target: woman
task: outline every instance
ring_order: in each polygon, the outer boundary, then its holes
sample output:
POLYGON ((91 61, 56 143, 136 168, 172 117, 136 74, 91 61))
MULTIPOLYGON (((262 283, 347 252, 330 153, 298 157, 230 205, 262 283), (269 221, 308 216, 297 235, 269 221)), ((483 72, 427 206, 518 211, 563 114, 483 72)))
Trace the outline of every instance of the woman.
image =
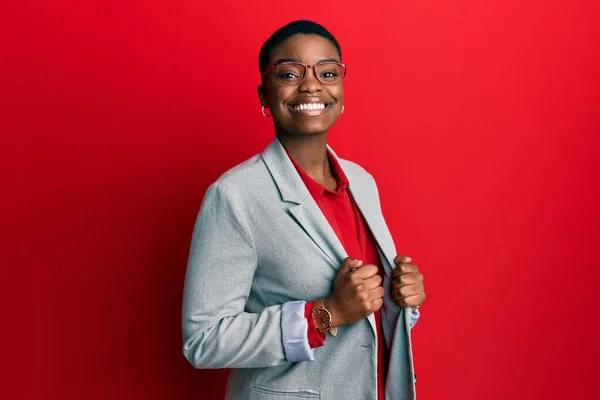
POLYGON ((197 368, 232 368, 226 399, 380 399, 411 399, 415 397, 410 331, 418 316, 417 309, 425 299, 423 278, 410 258, 398 255, 382 215, 376 185, 371 175, 356 164, 339 158, 327 145, 327 132, 343 112, 345 65, 341 63, 341 49, 334 37, 322 26, 310 21, 295 21, 279 29, 263 44, 259 59, 262 82, 258 89, 264 116, 273 118, 277 137, 264 151, 224 174, 207 191, 195 227, 185 284, 183 311, 184 355, 197 368))

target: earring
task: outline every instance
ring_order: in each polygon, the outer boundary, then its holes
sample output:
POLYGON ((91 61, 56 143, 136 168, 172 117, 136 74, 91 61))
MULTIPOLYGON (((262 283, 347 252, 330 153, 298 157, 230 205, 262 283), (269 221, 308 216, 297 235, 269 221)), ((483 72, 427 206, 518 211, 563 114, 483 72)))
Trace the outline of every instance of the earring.
POLYGON ((341 112, 342 115, 344 112, 344 105, 342 105, 341 112))
POLYGON ((263 105, 261 111, 262 111, 262 115, 267 118, 271 117, 271 113, 268 114, 268 116, 265 112, 265 108, 267 108, 267 106, 263 105))

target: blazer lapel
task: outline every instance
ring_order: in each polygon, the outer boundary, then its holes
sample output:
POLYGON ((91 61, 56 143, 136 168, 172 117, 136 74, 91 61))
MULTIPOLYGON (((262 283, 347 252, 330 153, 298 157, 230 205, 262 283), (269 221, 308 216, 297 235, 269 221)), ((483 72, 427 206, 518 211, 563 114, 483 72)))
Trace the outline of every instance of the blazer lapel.
MULTIPOLYGON (((392 265, 391 267, 390 262, 395 256, 386 244, 390 242, 389 232, 385 226, 382 218, 378 210, 379 206, 372 201, 375 197, 375 193, 369 193, 364 185, 360 185, 360 181, 365 179, 354 174, 352 170, 345 168, 344 172, 349 180, 349 184, 348 188, 354 200, 365 220, 375 239, 380 251, 385 257, 380 257, 385 274, 391 277, 392 265)), ((337 155, 330 149, 333 156, 337 158, 337 155)))
POLYGON ((373 207, 368 198, 363 188, 352 187, 352 179, 349 175, 349 189, 369 228, 370 229, 381 252, 386 257, 381 260, 386 275, 391 276, 391 271, 389 262, 390 256, 388 249, 385 245, 387 239, 387 229, 384 229, 381 225, 380 220, 373 211, 373 207))
POLYGON ((285 151, 279 140, 276 138, 261 155, 271 174, 279 190, 283 201, 292 203, 288 211, 295 220, 323 252, 331 262, 332 267, 337 270, 347 254, 338 238, 301 179, 285 151))

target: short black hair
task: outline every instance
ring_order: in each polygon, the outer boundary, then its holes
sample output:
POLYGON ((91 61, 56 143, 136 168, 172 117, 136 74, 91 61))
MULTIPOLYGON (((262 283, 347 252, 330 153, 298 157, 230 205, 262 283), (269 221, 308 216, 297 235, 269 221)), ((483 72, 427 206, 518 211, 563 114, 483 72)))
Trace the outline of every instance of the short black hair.
POLYGON ((341 62, 341 48, 338 42, 332 34, 323 26, 315 22, 308 20, 300 20, 291 22, 280 28, 275 32, 266 40, 261 49, 259 55, 259 67, 261 75, 265 71, 268 66, 269 60, 275 49, 288 38, 297 34, 311 34, 318 35, 330 41, 336 48, 339 54, 341 62))

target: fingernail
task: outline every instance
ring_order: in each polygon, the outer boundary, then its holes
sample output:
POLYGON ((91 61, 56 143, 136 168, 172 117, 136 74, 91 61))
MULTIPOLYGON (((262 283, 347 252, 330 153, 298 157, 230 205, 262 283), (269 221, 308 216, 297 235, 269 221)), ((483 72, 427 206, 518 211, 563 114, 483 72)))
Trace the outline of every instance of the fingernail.
POLYGON ((410 257, 404 257, 404 261, 407 262, 411 262, 412 260, 412 258, 410 257))

